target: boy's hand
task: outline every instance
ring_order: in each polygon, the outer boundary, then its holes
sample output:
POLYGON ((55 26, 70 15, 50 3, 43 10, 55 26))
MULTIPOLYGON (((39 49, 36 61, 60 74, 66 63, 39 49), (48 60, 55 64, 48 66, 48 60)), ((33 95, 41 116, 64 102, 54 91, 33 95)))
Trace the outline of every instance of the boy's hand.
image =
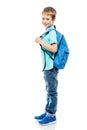
POLYGON ((42 41, 40 37, 37 37, 35 40, 35 42, 41 45, 42 43, 42 41))

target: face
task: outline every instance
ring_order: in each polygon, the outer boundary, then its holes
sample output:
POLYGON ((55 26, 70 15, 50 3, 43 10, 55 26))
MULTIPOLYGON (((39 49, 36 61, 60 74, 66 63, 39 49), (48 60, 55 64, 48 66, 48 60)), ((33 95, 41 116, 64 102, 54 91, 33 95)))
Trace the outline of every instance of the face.
POLYGON ((54 21, 50 15, 42 14, 42 24, 43 24, 45 28, 47 28, 52 25, 53 25, 54 21))

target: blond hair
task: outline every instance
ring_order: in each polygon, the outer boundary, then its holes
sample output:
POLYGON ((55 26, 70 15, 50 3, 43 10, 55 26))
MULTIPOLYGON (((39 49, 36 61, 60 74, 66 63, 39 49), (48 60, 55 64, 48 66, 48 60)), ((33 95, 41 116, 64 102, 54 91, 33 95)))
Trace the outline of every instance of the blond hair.
POLYGON ((54 21, 55 17, 56 18, 57 11, 52 7, 48 6, 50 7, 45 7, 42 12, 42 14, 50 15, 54 21))

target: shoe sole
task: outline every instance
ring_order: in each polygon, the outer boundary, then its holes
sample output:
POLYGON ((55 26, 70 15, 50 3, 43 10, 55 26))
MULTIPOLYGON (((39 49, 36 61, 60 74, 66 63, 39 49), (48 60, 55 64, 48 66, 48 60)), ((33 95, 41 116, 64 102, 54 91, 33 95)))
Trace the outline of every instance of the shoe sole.
POLYGON ((34 119, 37 121, 41 121, 43 119, 34 119))
POLYGON ((53 124, 54 124, 58 121, 54 121, 52 122, 51 122, 44 124, 38 123, 42 126, 45 126, 53 124))

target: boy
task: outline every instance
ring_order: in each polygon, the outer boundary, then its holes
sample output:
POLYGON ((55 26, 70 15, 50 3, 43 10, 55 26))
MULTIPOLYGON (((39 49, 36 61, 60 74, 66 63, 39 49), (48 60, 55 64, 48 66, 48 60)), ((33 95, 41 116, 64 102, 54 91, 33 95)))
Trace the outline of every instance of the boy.
MULTIPOLYGON (((57 51, 58 46, 57 45, 57 41, 56 34, 55 30, 51 30, 47 35, 41 38, 42 37, 37 37, 34 41, 40 45, 42 49, 41 50, 41 54, 43 63, 43 67, 44 79, 46 84, 47 98, 47 103, 45 107, 45 112, 39 116, 35 116, 34 118, 38 120, 41 125, 45 125, 56 122, 56 118, 57 104, 57 96, 58 92, 57 94, 58 81, 57 79, 58 69, 56 69, 53 65, 53 61, 50 57, 50 56, 53 57, 54 59, 54 56, 57 51), (45 50, 51 55, 49 56, 45 51, 43 50, 45 50)), ((47 32, 48 31, 50 30, 48 29, 55 28, 54 24, 54 20, 55 22, 57 12, 56 11, 53 7, 45 7, 42 12, 42 23, 44 26, 47 32)))

